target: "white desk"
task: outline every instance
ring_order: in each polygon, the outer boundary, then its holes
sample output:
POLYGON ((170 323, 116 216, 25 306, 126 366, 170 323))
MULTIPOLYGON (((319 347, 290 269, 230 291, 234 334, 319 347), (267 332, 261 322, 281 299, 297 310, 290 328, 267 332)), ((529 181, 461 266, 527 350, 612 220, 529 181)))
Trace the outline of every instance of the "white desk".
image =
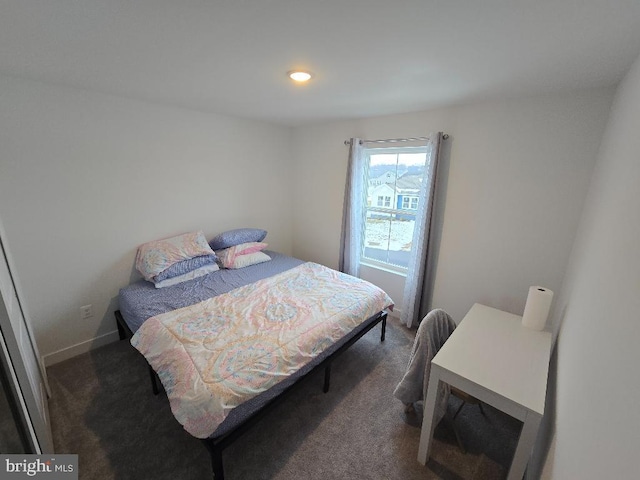
POLYGON ((542 331, 536 331, 522 327, 521 317, 479 304, 475 304, 433 359, 424 413, 418 456, 418 461, 425 466, 429 456, 434 427, 433 421, 437 389, 439 382, 448 383, 524 422, 522 430, 508 476, 508 480, 522 480, 544 411, 548 371, 551 349, 551 333, 542 331))

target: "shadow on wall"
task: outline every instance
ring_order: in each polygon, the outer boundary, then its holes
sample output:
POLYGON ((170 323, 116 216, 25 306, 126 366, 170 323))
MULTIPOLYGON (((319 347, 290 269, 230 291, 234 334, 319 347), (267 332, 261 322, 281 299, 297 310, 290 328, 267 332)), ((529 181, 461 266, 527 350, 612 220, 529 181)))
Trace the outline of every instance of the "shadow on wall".
MULTIPOLYGON (((114 312, 119 309, 119 294, 110 298, 104 313, 96 327, 96 332, 104 332, 91 340, 91 349, 98 348, 106 343, 105 340, 115 340, 119 337, 113 335, 117 332, 117 327, 114 312)), ((130 252, 125 255, 108 271, 103 274, 101 277, 108 280, 98 282, 108 284, 110 278, 116 279, 120 277, 120 272, 125 269, 130 269, 128 282, 121 285, 115 285, 119 292, 119 289, 141 279, 142 277, 135 267, 135 261, 132 261, 136 254, 132 257, 130 252)), ((97 288, 93 288, 92 291, 101 291, 97 288)))
MULTIPOLYGON (((102 331, 107 332, 103 335, 111 335, 117 331, 117 327, 114 312, 119 309, 119 300, 117 295, 110 299, 106 310, 100 321, 98 328, 98 331, 102 331)), ((93 339, 90 350, 92 350, 101 346, 105 343, 99 336, 93 339)))
POLYGON ((545 402, 545 413, 541 423, 538 435, 526 474, 526 479, 537 479, 541 478, 548 457, 555 433, 557 380, 557 360, 558 356, 557 347, 557 336, 566 315, 567 305, 564 305, 559 316, 557 321, 553 323, 552 327, 553 339, 553 348, 550 360, 546 395, 545 402))

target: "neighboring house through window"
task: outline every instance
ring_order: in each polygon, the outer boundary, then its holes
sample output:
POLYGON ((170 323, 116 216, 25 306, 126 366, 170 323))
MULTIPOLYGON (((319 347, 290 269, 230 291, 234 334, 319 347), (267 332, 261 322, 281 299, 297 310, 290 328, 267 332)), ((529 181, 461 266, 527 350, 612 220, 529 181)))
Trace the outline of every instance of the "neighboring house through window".
POLYGON ((375 267, 381 267, 404 273, 406 270, 411 249, 419 195, 425 172, 427 153, 426 147, 393 147, 391 148, 365 148, 364 152, 368 167, 368 178, 364 181, 368 187, 366 205, 366 220, 363 234, 364 240, 362 262, 375 267))

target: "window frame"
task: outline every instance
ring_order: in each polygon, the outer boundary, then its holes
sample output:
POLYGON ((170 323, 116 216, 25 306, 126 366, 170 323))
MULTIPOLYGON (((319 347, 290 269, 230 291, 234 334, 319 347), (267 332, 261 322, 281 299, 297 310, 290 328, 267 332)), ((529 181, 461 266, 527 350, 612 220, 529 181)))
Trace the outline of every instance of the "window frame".
MULTIPOLYGON (((392 215, 413 216, 415 223, 417 215, 419 196, 412 195, 408 196, 410 206, 412 203, 412 199, 416 198, 416 208, 402 209, 404 208, 397 208, 397 167, 399 158, 396 156, 396 179, 393 184, 394 191, 394 195, 390 197, 390 208, 377 206, 377 199, 386 197, 386 195, 376 195, 377 198, 375 202, 371 198, 371 204, 368 203, 368 193, 363 203, 365 223, 361 226, 362 230, 362 242, 360 260, 360 264, 372 268, 397 274, 405 277, 409 268, 406 267, 371 258, 365 255, 366 243, 366 220, 371 212, 376 213, 392 215)), ((365 184, 368 186, 379 186, 370 184, 371 178, 369 174, 372 155, 383 154, 422 153, 426 155, 425 161, 428 161, 429 148, 423 144, 416 146, 412 145, 387 147, 378 147, 364 148, 363 153, 366 164, 365 184)), ((428 163, 425 164, 426 170, 428 163)))

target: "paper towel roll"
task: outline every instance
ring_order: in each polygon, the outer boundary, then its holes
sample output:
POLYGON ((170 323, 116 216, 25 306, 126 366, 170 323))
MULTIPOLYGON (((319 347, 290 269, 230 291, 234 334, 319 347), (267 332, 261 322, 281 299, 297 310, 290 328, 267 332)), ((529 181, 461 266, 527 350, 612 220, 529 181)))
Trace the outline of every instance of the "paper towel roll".
POLYGON ((543 287, 537 286, 530 286, 529 291, 522 319, 523 326, 534 330, 544 330, 553 296, 553 291, 543 287))

